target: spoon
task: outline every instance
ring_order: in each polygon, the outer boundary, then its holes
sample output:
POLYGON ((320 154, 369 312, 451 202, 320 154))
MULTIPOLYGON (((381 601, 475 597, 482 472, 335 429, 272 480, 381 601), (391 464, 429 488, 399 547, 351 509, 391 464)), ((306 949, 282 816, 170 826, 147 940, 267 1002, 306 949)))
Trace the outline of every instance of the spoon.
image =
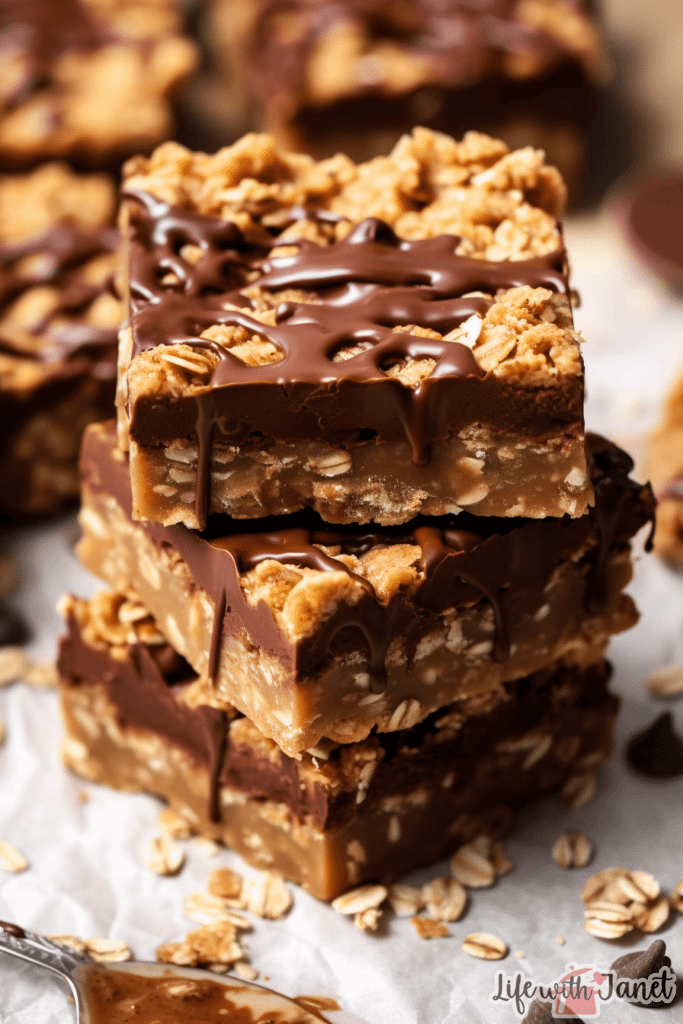
MULTIPOLYGON (((332 1021, 276 992, 235 977, 214 975, 198 969, 146 962, 100 964, 14 924, 0 921, 0 951, 50 970, 66 982, 74 999, 77 1024, 122 1024, 134 1018, 136 1024, 191 1022, 205 1024, 208 1012, 222 1015, 209 1018, 225 1022, 268 1019, 272 1013, 281 1024, 318 1024, 332 1021)), ((350 1015, 334 1013, 334 1020, 340 1024, 359 1020, 350 1015)))

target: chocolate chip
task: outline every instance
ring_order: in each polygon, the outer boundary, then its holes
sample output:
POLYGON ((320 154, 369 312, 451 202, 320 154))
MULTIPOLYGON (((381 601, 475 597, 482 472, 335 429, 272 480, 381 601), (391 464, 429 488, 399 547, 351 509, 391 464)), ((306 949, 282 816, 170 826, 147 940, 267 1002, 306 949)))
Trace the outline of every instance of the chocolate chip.
MULTIPOLYGON (((556 1024, 557 1018, 552 1015, 552 1003, 535 999, 530 1005, 527 1014, 523 1019, 521 1024, 556 1024)), ((572 1024, 585 1024, 581 1019, 572 1016, 571 1019, 572 1024)))
POLYGON ((635 951, 622 955, 613 962, 610 969, 616 972, 617 978, 635 979, 643 979, 659 972, 663 966, 670 967, 671 962, 669 957, 665 955, 666 951, 666 943, 661 940, 656 940, 644 951, 635 951))
POLYGON ((683 774, 683 743, 673 730, 672 716, 670 712, 665 712, 660 716, 644 731, 635 735, 628 744, 626 755, 629 765, 639 773, 654 777, 669 778, 683 774))

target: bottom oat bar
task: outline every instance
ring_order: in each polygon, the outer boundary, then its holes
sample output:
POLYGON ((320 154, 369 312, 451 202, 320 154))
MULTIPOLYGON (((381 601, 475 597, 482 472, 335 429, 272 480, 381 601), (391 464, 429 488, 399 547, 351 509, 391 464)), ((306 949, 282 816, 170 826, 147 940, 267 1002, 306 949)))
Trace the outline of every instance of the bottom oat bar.
POLYGON ((537 796, 585 777, 610 754, 617 701, 606 689, 610 671, 597 646, 594 660, 581 668, 561 662, 505 685, 492 694, 465 697, 432 714, 417 726, 343 745, 326 740, 297 760, 289 757, 240 713, 210 707, 211 690, 165 642, 143 606, 107 591, 89 601, 66 597, 63 604, 68 629, 60 644, 59 669, 65 732, 63 754, 66 765, 81 776, 125 790, 143 790, 159 795, 188 820, 193 831, 224 842, 258 867, 276 870, 326 900, 366 880, 388 881, 481 835, 498 836, 509 827, 514 811, 537 796))

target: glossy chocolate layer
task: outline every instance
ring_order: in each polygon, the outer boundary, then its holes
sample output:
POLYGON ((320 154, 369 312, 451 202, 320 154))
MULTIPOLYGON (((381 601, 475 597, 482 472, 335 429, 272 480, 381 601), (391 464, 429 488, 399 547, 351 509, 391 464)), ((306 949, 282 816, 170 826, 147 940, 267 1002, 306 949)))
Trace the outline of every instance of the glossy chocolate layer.
MULTIPOLYGON (((631 459, 620 450, 597 436, 590 436, 591 473, 597 496, 596 508, 583 517, 539 520, 499 519, 462 513, 456 517, 418 518, 403 526, 363 533, 357 526, 331 528, 311 511, 252 522, 248 533, 244 521, 216 515, 201 535, 181 525, 166 527, 148 521, 137 524, 158 548, 174 548, 189 567, 195 587, 205 590, 217 608, 209 664, 211 677, 216 673, 222 634, 233 635, 243 630, 255 644, 276 656, 296 678, 312 675, 359 630, 367 644, 373 688, 378 693, 386 686, 385 657, 392 638, 404 635, 410 655, 444 610, 486 596, 492 604, 496 625, 495 658, 507 658, 507 622, 514 617, 520 593, 541 592, 559 562, 577 552, 591 536, 598 545, 584 596, 588 610, 599 610, 604 599, 604 574, 608 551, 617 549, 652 517, 654 502, 650 488, 630 481, 631 459), (382 604, 367 581, 361 582, 365 592, 354 606, 341 603, 314 634, 294 646, 282 635, 265 601, 253 608, 243 596, 239 576, 265 559, 353 575, 342 561, 322 553, 317 545, 338 545, 343 553, 355 554, 397 543, 415 545, 415 560, 425 575, 420 587, 409 595, 400 592, 386 605, 382 604)), ((84 484, 95 493, 111 494, 129 518, 132 506, 128 463, 117 448, 114 424, 90 429, 83 443, 81 466, 84 484)))
POLYGON ((428 465, 431 443, 474 423, 502 430, 520 429, 538 438, 564 431, 573 435, 582 429, 583 382, 579 376, 553 378, 553 388, 524 389, 482 372, 467 345, 394 330, 403 324, 432 329, 445 336, 474 314, 484 315, 499 290, 527 285, 567 294, 565 250, 529 260, 492 262, 455 255, 460 238, 450 235, 411 241, 399 239, 386 223, 370 217, 355 227, 347 238, 324 247, 303 240, 295 255, 268 256, 278 241, 263 230, 247 239, 235 224, 187 212, 140 193, 130 193, 130 296, 134 354, 160 345, 185 344, 210 351, 218 361, 201 391, 193 395, 139 396, 129 403, 130 435, 139 445, 154 445, 182 437, 196 437, 200 448, 196 499, 198 520, 204 523, 210 482, 208 469, 212 440, 235 445, 264 445, 270 438, 303 439, 322 437, 335 444, 408 440, 415 465, 428 465), (241 328, 272 343, 280 359, 267 365, 248 366, 221 343, 198 337, 213 324, 241 328), (239 291, 249 283, 273 293, 294 288, 304 291, 309 301, 282 301, 276 312, 276 324, 267 326, 252 316, 252 302, 239 291), (415 388, 386 372, 408 358, 434 360, 432 373, 415 388), (181 253, 186 245, 202 251, 197 262, 188 262, 181 253), (334 359, 343 350, 362 349, 350 358, 334 359), (227 302, 242 309, 224 309, 227 302))

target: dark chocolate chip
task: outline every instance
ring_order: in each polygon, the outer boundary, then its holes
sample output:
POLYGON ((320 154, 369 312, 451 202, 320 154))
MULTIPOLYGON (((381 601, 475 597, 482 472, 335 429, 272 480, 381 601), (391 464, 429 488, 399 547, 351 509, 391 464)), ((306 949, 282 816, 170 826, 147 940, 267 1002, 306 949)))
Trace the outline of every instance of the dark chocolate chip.
MULTIPOLYGON (((552 1003, 535 999, 530 1005, 527 1014, 523 1019, 521 1024, 556 1024, 557 1018, 552 1015, 552 1003)), ((584 1024, 583 1020, 573 1016, 569 1018, 573 1024, 584 1024)))
POLYGON ((610 969, 616 972, 617 978, 635 979, 643 979, 659 972, 663 966, 670 967, 670 958, 666 956, 666 943, 662 940, 656 940, 644 951, 635 951, 627 953, 617 958, 612 964, 610 969))
POLYGON ((627 747, 627 759, 632 768, 642 774, 654 777, 669 778, 683 774, 683 741, 674 733, 671 712, 665 712, 660 716, 646 729, 633 737, 627 747))
POLYGON ((24 938, 26 933, 20 926, 9 922, 0 921, 0 930, 4 931, 7 934, 19 938, 24 938))

